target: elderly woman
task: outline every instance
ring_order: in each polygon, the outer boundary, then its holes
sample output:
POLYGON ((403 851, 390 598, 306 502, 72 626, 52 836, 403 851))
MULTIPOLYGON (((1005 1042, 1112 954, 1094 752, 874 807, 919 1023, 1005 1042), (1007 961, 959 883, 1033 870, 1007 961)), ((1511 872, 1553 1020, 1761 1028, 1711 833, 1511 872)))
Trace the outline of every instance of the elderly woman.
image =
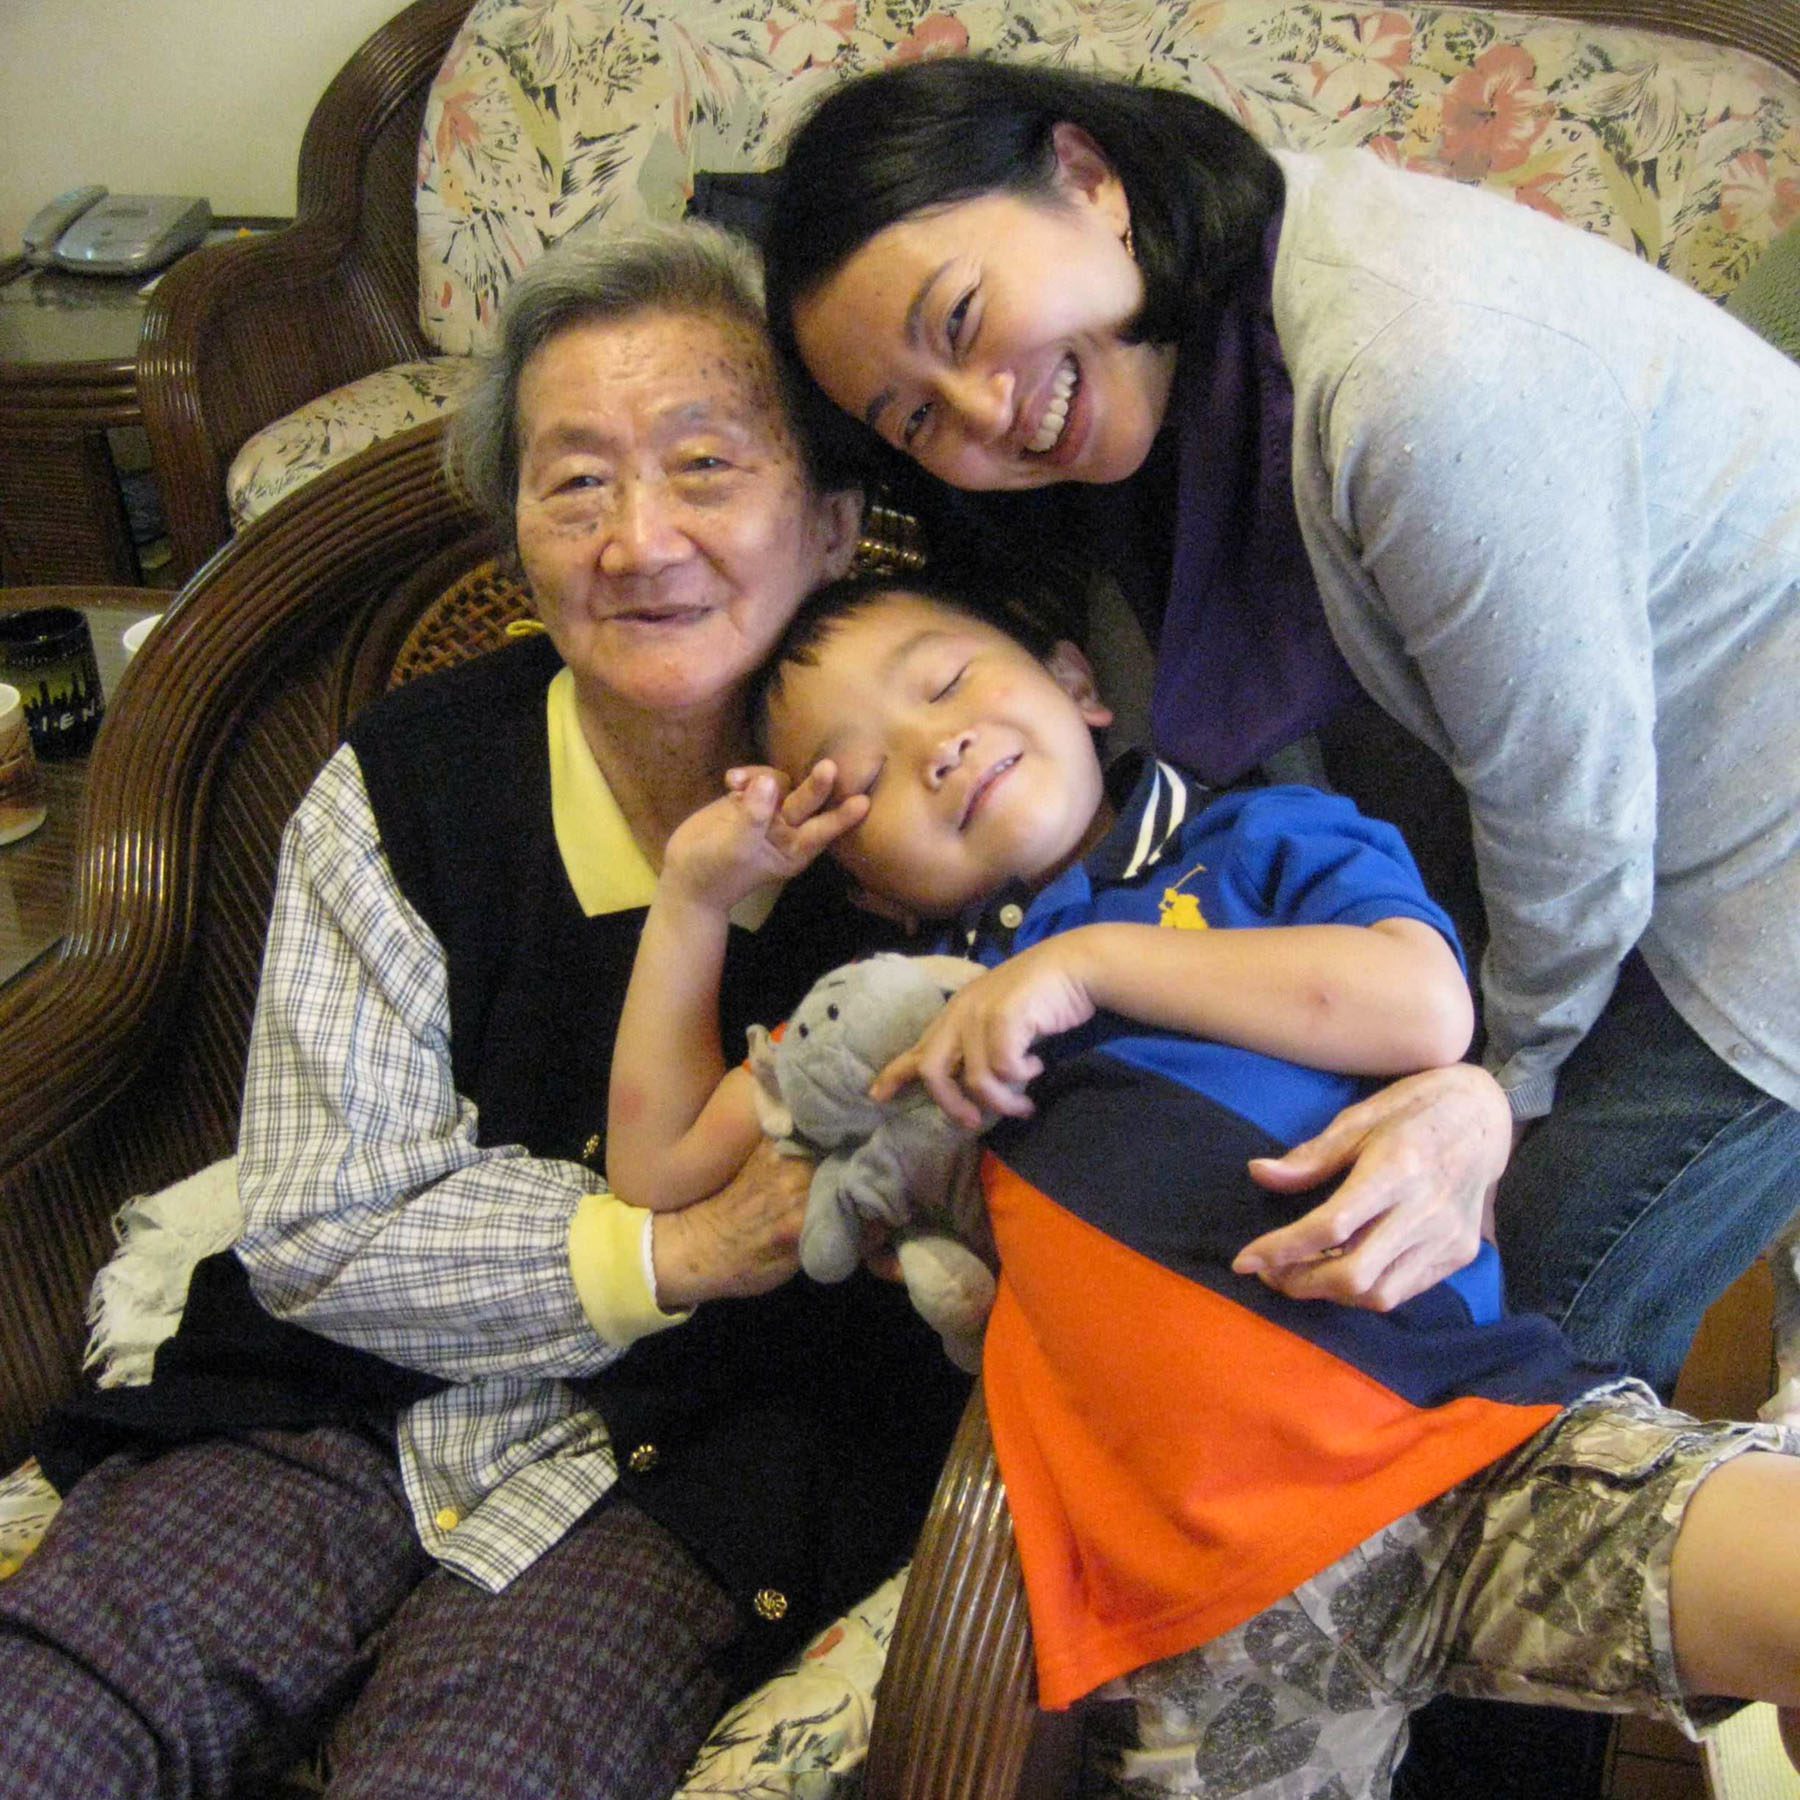
MULTIPOLYGON (((240 1153, 247 1232, 229 1268, 204 1267, 183 1337, 245 1270, 257 1302, 229 1330, 243 1353, 262 1320, 274 1346, 225 1407, 236 1426, 163 1453, 113 1456, 76 1484, 40 1553, 0 1590, 0 1678, 8 1698, 0 1795, 174 1795, 259 1791, 323 1719, 349 1702, 332 1737, 333 1795, 664 1796, 729 1697, 906 1554, 966 1388, 894 1286, 863 1277, 831 1290, 793 1281, 805 1166, 759 1156, 725 1190, 679 1214, 651 1215, 602 1190, 609 1055, 634 944, 669 832, 748 754, 742 687, 808 590, 851 558, 859 497, 823 486, 792 426, 761 325, 754 270, 725 237, 671 229, 551 252, 511 292, 499 354, 454 433, 457 469, 514 540, 545 633, 403 692, 361 718, 294 815, 286 836, 250 1058, 240 1153)), ((726 1028, 779 1017, 812 976, 867 941, 868 923, 810 878, 742 910, 733 937, 726 1028)), ((203 1404, 163 1379, 162 1405, 203 1404)))

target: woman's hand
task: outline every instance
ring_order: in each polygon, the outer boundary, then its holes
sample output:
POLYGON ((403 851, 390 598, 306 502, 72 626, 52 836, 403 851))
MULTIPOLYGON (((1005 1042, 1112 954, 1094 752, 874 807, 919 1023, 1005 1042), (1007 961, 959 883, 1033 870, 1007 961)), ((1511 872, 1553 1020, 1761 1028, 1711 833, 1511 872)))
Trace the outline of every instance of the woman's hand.
POLYGON ((1038 1039, 1069 1031, 1091 1019, 1095 1010, 1085 969, 1080 929, 1045 941, 979 975, 953 995, 916 1044, 884 1067, 870 1086, 870 1097, 884 1103, 912 1081, 920 1081, 950 1119, 970 1130, 980 1130, 984 1113, 1026 1118, 1034 1109, 1024 1090, 1044 1066, 1031 1049, 1038 1039))
POLYGON ((736 768, 727 773, 728 793, 688 817, 671 835, 664 853, 662 880, 677 897, 725 913, 759 887, 798 876, 835 840, 861 822, 869 807, 866 795, 854 794, 830 805, 836 770, 828 759, 815 765, 802 782, 791 790, 781 772, 763 766, 736 768))
POLYGON ((1401 1079, 1340 1114, 1323 1132, 1278 1158, 1252 1160, 1249 1170, 1259 1185, 1285 1193, 1303 1192, 1346 1170, 1345 1179, 1330 1198, 1295 1222, 1245 1245, 1232 1267, 1295 1299, 1328 1299, 1377 1311, 1389 1311, 1466 1265, 1478 1251, 1485 1207, 1510 1153, 1513 1126, 1505 1097, 1490 1075, 1472 1064, 1458 1064, 1401 1079))
POLYGON ((798 1271, 798 1244, 813 1167, 809 1159, 782 1155, 766 1140, 755 1148, 737 1175, 717 1194, 676 1211, 654 1215, 652 1249, 658 1303, 666 1311, 683 1311, 711 1299, 749 1297, 772 1291, 798 1271))

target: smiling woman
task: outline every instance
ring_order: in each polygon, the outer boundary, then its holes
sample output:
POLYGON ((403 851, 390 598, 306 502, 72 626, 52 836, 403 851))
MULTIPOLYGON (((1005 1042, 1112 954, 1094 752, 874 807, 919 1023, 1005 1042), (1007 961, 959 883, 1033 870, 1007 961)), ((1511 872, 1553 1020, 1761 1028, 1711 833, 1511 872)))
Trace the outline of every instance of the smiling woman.
POLYGON ((520 477, 515 513, 518 549, 543 623, 573 678, 582 725, 604 768, 627 720, 639 730, 644 712, 667 718, 696 707, 738 708, 738 686, 763 660, 801 593, 829 566, 840 566, 853 542, 861 504, 854 492, 816 493, 797 443, 778 410, 764 337, 729 320, 648 313, 634 319, 571 325, 534 354, 519 385, 520 477))

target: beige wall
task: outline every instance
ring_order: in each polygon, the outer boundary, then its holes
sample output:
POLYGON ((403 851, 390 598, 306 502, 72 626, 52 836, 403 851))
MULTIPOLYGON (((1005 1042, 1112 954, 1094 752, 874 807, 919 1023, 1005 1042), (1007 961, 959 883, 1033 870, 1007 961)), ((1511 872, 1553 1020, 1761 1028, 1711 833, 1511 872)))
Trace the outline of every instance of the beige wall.
POLYGON ((403 0, 0 0, 0 251, 11 253, 30 214, 46 199, 72 186, 96 182, 120 193, 204 194, 216 213, 292 214, 298 148, 312 105, 360 42, 403 7, 403 0))

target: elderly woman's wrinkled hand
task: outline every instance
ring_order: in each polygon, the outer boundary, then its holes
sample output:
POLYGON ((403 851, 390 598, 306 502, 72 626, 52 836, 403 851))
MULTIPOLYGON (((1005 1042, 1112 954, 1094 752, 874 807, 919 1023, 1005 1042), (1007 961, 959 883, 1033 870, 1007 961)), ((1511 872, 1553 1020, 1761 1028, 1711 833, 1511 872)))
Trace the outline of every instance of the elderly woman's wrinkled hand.
POLYGON ((1290 1225, 1256 1239, 1241 1250, 1232 1267, 1295 1299, 1328 1299, 1377 1311, 1389 1311, 1466 1265, 1477 1254, 1488 1195, 1506 1165, 1512 1142, 1510 1111, 1493 1077, 1474 1065, 1458 1064, 1402 1079, 1338 1115, 1323 1132, 1279 1157, 1251 1162, 1253 1179, 1274 1191, 1301 1193, 1340 1173, 1345 1178, 1329 1199, 1290 1225))
POLYGON ((675 1212, 655 1215, 653 1251, 658 1302, 665 1311, 683 1311, 710 1299, 748 1297, 774 1290, 798 1271, 798 1241, 814 1164, 809 1159, 779 1154, 771 1143, 758 1144, 736 1177, 715 1195, 675 1212))

